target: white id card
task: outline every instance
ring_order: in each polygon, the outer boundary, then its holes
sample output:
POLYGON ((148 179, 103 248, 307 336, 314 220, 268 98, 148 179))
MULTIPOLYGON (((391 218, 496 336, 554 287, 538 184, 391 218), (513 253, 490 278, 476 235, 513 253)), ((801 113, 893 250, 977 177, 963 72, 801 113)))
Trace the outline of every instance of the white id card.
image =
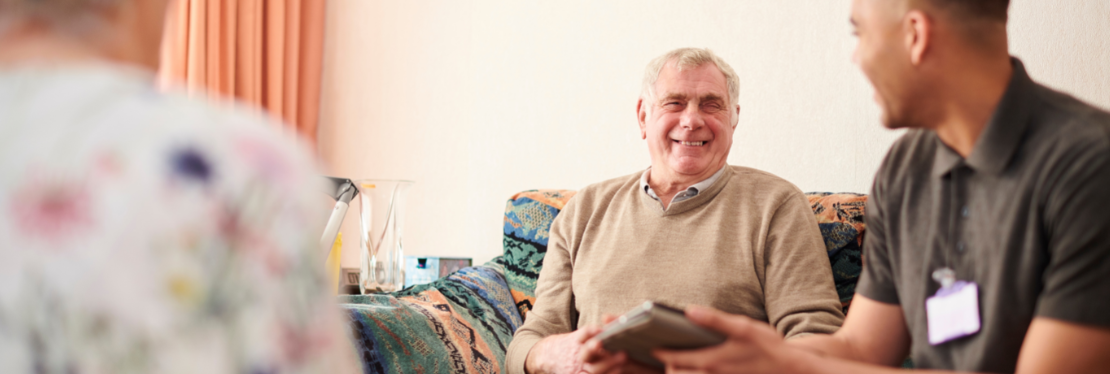
POLYGON ((949 287, 940 288, 936 294, 926 300, 928 338, 930 345, 938 345, 954 339, 975 334, 980 330, 981 324, 978 301, 978 289, 977 284, 973 282, 957 281, 949 287))

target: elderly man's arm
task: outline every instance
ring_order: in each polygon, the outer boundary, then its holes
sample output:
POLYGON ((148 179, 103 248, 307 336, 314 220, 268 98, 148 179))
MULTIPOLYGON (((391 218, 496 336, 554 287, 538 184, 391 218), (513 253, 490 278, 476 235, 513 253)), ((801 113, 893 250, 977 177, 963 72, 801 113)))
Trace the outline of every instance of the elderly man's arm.
POLYGON ((571 283, 573 270, 568 241, 573 241, 575 221, 576 199, 571 199, 552 224, 548 247, 537 283, 535 305, 523 324, 516 332, 506 354, 506 366, 508 374, 516 374, 559 371, 549 367, 543 354, 563 356, 578 354, 576 349, 572 352, 560 352, 574 347, 573 343, 581 337, 566 335, 575 330, 576 313, 571 283))
POLYGON ((764 284, 765 306, 769 323, 788 339, 813 333, 833 334, 840 326, 844 318, 834 284, 830 265, 816 220, 805 196, 795 188, 793 193, 784 197, 774 214, 768 230, 764 252, 765 275, 764 284))

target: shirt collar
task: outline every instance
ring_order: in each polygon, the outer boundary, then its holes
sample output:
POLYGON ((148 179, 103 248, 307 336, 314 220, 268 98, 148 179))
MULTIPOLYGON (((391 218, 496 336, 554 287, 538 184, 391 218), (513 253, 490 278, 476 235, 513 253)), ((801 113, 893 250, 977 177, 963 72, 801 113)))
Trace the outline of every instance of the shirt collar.
MULTIPOLYGON (((1014 157, 1028 124, 1035 98, 1036 85, 1027 73, 1022 62, 1016 58, 1011 58, 1013 73, 1006 90, 987 125, 966 161, 967 165, 976 170, 993 174, 1000 174, 1014 157)), ((934 161, 933 176, 942 176, 958 165, 963 158, 945 144, 937 136, 936 140, 939 144, 934 161)))
POLYGON ((937 144, 933 166, 933 177, 941 177, 948 173, 963 161, 963 157, 945 144, 934 134, 932 134, 937 144))
MULTIPOLYGON (((685 190, 694 195, 701 192, 715 183, 721 176, 728 165, 726 164, 714 174, 708 178, 692 185, 685 190)), ((649 166, 641 175, 640 181, 641 189, 651 197, 657 199, 658 197, 650 186, 648 180, 651 167, 649 166)))

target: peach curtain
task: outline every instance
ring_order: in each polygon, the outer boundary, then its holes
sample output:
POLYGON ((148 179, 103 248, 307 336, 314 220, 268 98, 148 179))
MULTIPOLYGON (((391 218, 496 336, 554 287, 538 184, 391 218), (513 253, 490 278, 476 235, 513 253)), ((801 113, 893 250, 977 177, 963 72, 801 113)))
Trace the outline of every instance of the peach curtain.
POLYGON ((230 97, 256 105, 288 124, 292 130, 315 144, 318 120, 325 12, 325 0, 178 0, 169 13, 162 53, 162 64, 159 74, 161 87, 184 86, 189 92, 204 93, 217 100, 230 97))

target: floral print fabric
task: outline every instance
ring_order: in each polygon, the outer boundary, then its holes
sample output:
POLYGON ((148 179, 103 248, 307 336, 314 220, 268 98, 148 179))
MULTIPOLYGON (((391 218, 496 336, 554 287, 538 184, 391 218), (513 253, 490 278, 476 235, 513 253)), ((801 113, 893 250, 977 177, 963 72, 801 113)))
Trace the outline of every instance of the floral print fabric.
POLYGON ((0 373, 274 373, 349 372, 358 368, 342 316, 324 278, 323 254, 315 247, 329 211, 313 164, 299 145, 277 132, 279 126, 245 110, 223 107, 153 89, 151 74, 106 66, 58 68, 22 68, 0 71, 0 373))

